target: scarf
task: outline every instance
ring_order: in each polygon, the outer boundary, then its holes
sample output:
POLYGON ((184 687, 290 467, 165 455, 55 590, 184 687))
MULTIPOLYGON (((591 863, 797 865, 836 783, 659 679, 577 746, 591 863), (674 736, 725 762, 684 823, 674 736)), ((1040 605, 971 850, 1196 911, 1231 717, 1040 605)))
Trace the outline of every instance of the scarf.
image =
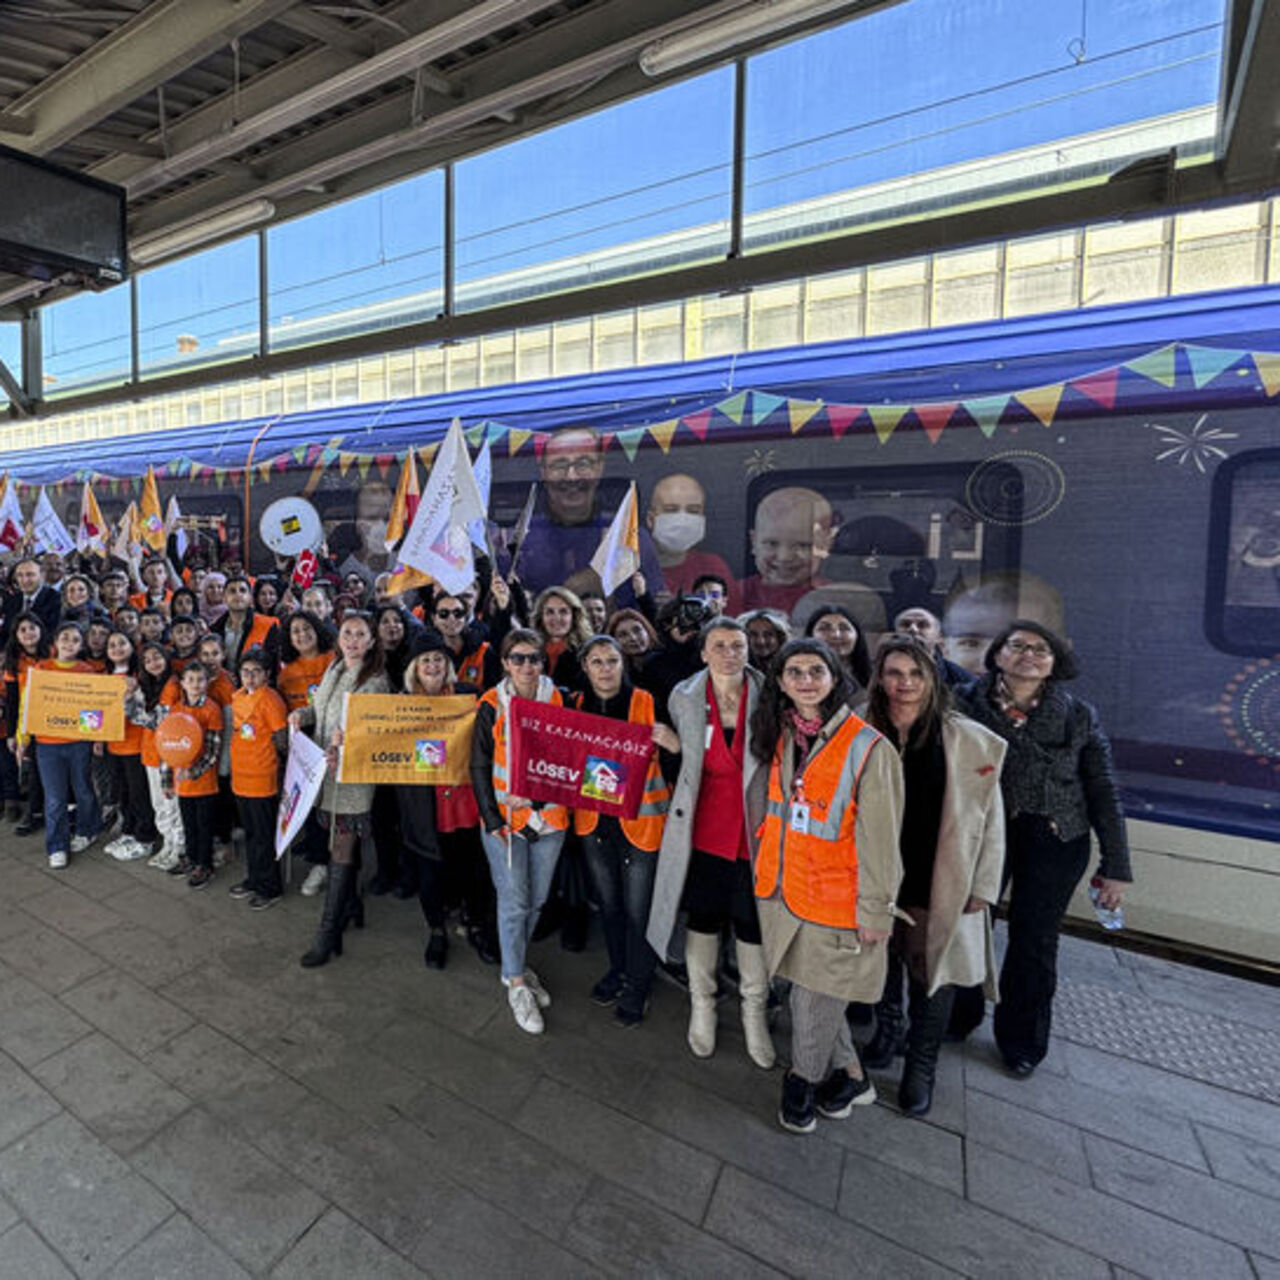
POLYGON ((820 716, 810 719, 802 718, 794 708, 788 708, 784 713, 784 718, 792 733, 801 759, 806 759, 814 741, 820 733, 825 723, 820 716))

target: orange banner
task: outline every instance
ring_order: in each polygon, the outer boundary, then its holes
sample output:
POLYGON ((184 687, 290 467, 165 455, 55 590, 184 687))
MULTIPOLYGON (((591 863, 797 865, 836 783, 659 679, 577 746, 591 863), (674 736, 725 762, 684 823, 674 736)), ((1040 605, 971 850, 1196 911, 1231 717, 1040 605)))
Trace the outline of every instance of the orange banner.
POLYGON ((22 721, 23 734, 77 740, 115 742, 125 737, 124 699, 125 685, 119 676, 39 669, 30 672, 25 693, 22 721))
POLYGON ((337 781, 397 785, 459 785, 468 783, 471 739, 477 701, 471 696, 413 697, 396 694, 352 694, 347 697, 344 735, 337 781))

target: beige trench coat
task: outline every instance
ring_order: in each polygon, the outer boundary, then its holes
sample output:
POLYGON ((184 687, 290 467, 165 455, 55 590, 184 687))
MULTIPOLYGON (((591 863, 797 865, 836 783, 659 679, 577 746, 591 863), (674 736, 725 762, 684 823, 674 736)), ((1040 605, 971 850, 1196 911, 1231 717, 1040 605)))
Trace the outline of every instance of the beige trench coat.
MULTIPOLYGON (((809 990, 843 1000, 875 1003, 883 993, 887 964, 887 942, 862 944, 856 930, 844 930, 802 921, 784 904, 780 884, 771 898, 757 899, 766 961, 770 975, 785 978, 809 990)), ((865 927, 890 931, 897 913, 896 894, 902 878, 899 843, 903 801, 903 777, 900 759, 893 745, 882 737, 872 745, 857 786, 855 835, 858 863, 858 921, 865 927)), ((826 738, 850 712, 844 707, 824 727, 822 738, 826 738)), ((759 825, 758 821, 752 823, 753 840, 759 825)))
POLYGON ((999 781, 1007 743, 996 734, 969 718, 953 712, 945 716, 942 737, 946 766, 946 783, 927 918, 919 926, 927 929, 924 952, 929 995, 948 983, 963 986, 986 985, 988 999, 996 1000, 994 956, 990 910, 964 914, 964 907, 971 896, 993 904, 999 899, 1005 850, 1005 817, 999 781))

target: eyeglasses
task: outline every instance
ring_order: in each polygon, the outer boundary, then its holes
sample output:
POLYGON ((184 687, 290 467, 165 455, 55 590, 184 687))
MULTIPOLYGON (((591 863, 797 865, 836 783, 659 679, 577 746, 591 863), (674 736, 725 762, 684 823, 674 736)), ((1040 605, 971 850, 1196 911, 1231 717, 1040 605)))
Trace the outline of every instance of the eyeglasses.
POLYGON ((544 660, 543 655, 535 653, 513 653, 508 654, 507 659, 513 666, 522 666, 526 665, 541 666, 544 660))
POLYGON ((1011 640, 1006 643, 1006 647, 1013 655, 1021 655, 1026 654, 1039 658, 1044 658, 1052 655, 1052 648, 1046 644, 1040 643, 1027 643, 1020 641, 1011 640))
POLYGON ((553 460, 545 465, 545 472, 548 478, 558 480, 566 479, 571 473, 580 477, 586 477, 592 475, 600 465, 600 460, 592 456, 583 456, 578 458, 553 460))
POLYGON ((464 619, 467 615, 465 609, 460 607, 456 608, 443 608, 435 610, 435 616, 442 619, 464 619))

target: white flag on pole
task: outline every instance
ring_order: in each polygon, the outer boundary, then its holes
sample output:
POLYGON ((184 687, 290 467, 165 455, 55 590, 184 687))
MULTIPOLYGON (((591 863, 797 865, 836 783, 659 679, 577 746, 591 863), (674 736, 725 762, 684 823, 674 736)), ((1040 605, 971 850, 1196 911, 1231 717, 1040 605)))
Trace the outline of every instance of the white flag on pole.
POLYGON ((188 544, 187 532, 180 525, 182 515, 176 495, 171 495, 167 503, 164 524, 164 530, 166 539, 171 536, 176 536, 176 548, 179 562, 185 557, 188 544))
POLYGON ((473 472, 482 507, 486 515, 471 522, 469 526, 469 533, 473 545, 483 551, 489 551, 489 542, 487 528, 487 514, 489 507, 492 473, 491 448, 487 434, 474 464, 473 472))
POLYGON ((485 510, 471 465, 459 419, 454 419, 434 462, 427 485, 410 528, 399 550, 399 561, 434 577, 448 592, 457 593, 470 586, 476 576, 469 529, 472 521, 485 518, 485 510))
POLYGON ((64 556, 76 549, 76 543, 58 516, 42 486, 33 514, 32 523, 34 548, 37 553, 52 551, 64 556))
POLYGON ((17 484, 6 475, 0 502, 0 550, 13 551, 23 539, 25 527, 17 492, 17 484))
POLYGON ((275 855, 280 858, 301 829, 321 790, 327 767, 325 752, 303 732, 293 730, 290 734, 289 751, 285 767, 275 834, 275 855))
POLYGON ((625 497, 613 519, 590 563, 600 578, 605 596, 610 596, 621 586, 630 580, 640 568, 636 487, 633 481, 625 497))

